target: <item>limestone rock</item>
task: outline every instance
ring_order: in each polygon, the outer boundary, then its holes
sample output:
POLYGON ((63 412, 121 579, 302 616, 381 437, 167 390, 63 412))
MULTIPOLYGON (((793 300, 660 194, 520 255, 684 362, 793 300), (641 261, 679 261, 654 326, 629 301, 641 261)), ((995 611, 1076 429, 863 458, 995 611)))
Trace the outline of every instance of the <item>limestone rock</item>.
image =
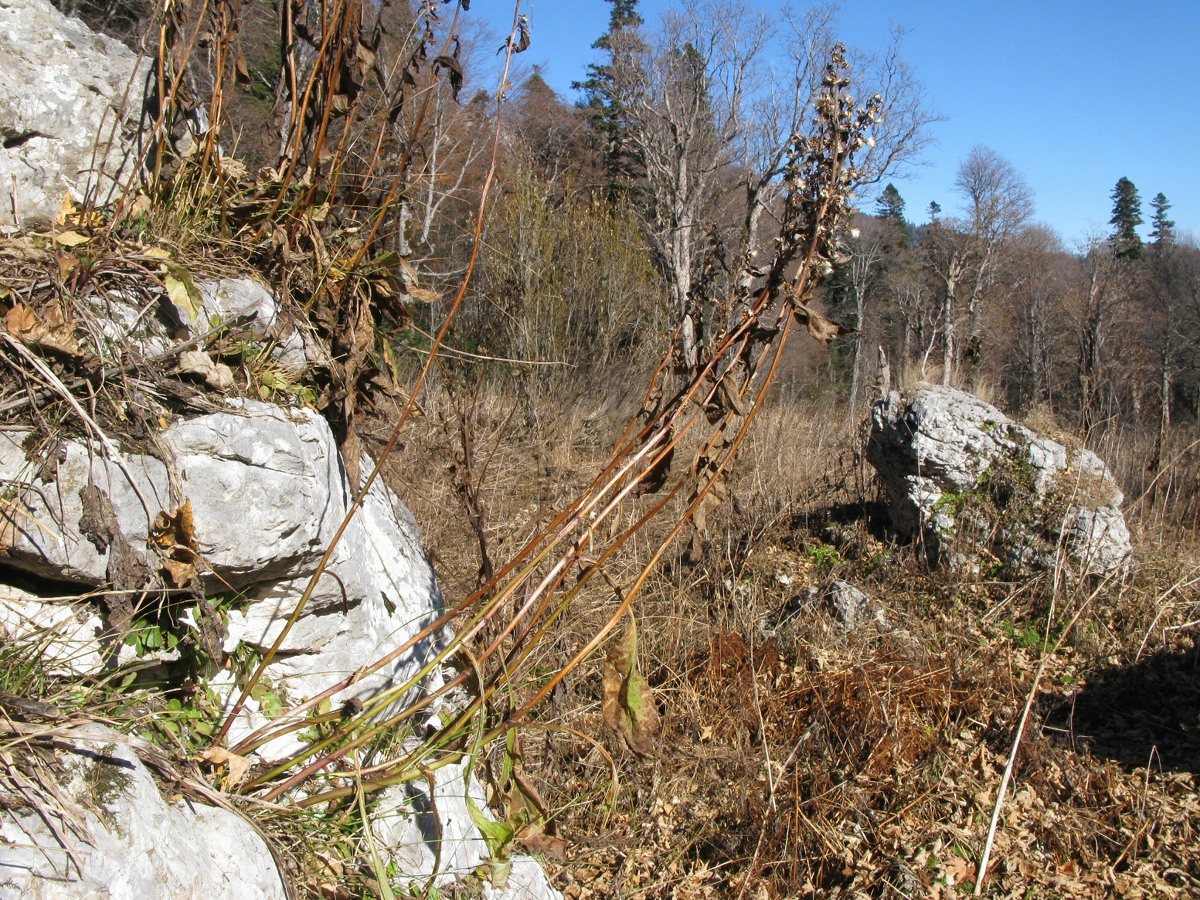
POLYGON ((53 220, 68 193, 81 200, 91 187, 95 188, 94 200, 108 202, 118 181, 132 172, 135 151, 123 140, 124 132, 139 117, 142 80, 136 73, 136 54, 117 41, 90 31, 83 23, 62 15, 46 0, 0 0, 0 173, 0 225, 14 225, 14 208, 24 225, 53 220))
MULTIPOLYGON (((194 536, 200 551, 200 574, 210 592, 240 591, 242 601, 229 615, 229 636, 263 650, 280 634, 350 506, 352 495, 334 438, 325 420, 309 409, 287 410, 262 401, 230 400, 230 410, 176 423, 160 435, 169 466, 145 454, 121 454, 120 465, 105 458, 100 448, 85 441, 67 441, 57 465, 37 468, 25 458, 23 432, 0 433, 0 477, 15 485, 17 503, 0 516, 8 563, 42 577, 97 587, 111 580, 114 549, 90 536, 82 495, 93 484, 112 502, 112 527, 154 572, 161 562, 146 540, 157 514, 173 512, 185 498, 191 503, 194 536)), ((381 481, 377 481, 340 541, 304 612, 286 639, 268 676, 296 702, 315 694, 392 650, 436 618, 442 601, 411 513, 381 481)), ((407 682, 442 644, 433 635, 419 642, 379 673, 354 685, 353 695, 361 699, 389 685, 407 682)), ((370 472, 371 459, 363 457, 359 467, 370 472)))
POLYGON ((75 752, 63 754, 66 772, 57 801, 43 804, 44 818, 32 809, 17 809, 0 817, 0 900, 80 900, 97 897, 168 897, 195 900, 232 896, 249 900, 282 900, 288 895, 270 849, 249 822, 233 812, 190 801, 167 802, 124 736, 99 725, 73 728, 60 743, 76 747, 75 752))
POLYGON ((1060 543, 1077 571, 1105 574, 1127 564, 1131 553, 1130 534, 1120 510, 1123 495, 1103 461, 1086 449, 1068 447, 1009 420, 1002 412, 967 393, 947 387, 924 386, 909 400, 896 391, 876 402, 866 457, 879 473, 886 492, 891 523, 902 536, 921 541, 932 564, 946 559, 955 566, 975 566, 1013 571, 1054 567, 1060 543))
MULTIPOLYGON (((482 790, 465 764, 452 763, 438 769, 433 784, 418 780, 403 787, 385 790, 372 811, 372 828, 377 842, 397 864, 412 889, 420 890, 432 877, 436 885, 444 885, 469 875, 488 862, 489 852, 486 844, 471 820, 468 801, 484 814, 488 813, 482 790)), ((496 900, 561 900, 562 895, 551 886, 543 869, 533 858, 517 854, 510 857, 511 866, 506 886, 498 888, 489 883, 484 883, 484 896, 496 900)))
POLYGON ((91 586, 105 583, 111 550, 87 537, 81 490, 92 484, 101 489, 110 501, 121 531, 131 544, 144 546, 157 512, 172 508, 167 467, 152 457, 135 454, 119 454, 115 460, 107 459, 100 445, 80 440, 63 442, 39 466, 28 460, 24 446, 29 432, 8 431, 0 433, 0 478, 12 487, 12 502, 0 511, 0 546, 6 550, 5 563, 43 578, 91 586))
POLYGON ((883 618, 882 611, 874 600, 863 591, 845 581, 835 580, 829 586, 826 593, 826 601, 833 615, 843 630, 850 631, 871 620, 883 618))
POLYGON ((98 640, 102 630, 102 620, 91 607, 61 600, 57 601, 45 600, 14 587, 0 584, 0 643, 9 648, 26 647, 37 655, 47 674, 63 677, 100 673, 104 660, 98 640))
POLYGON ((123 289, 109 289, 80 299, 94 317, 100 334, 111 349, 112 360, 123 359, 133 350, 146 359, 168 350, 176 341, 200 336, 217 325, 245 317, 248 321, 239 326, 275 365, 294 374, 302 371, 309 365, 309 351, 301 332, 289 323, 271 291, 258 280, 246 277, 196 281, 199 301, 195 317, 185 308, 172 302, 165 292, 145 296, 123 289))

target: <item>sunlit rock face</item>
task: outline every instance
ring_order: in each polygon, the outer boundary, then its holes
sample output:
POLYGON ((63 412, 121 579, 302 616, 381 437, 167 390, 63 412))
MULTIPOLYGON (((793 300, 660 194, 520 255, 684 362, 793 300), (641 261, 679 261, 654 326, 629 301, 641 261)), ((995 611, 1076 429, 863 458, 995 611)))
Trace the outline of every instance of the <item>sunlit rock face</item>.
POLYGON ((880 475, 886 493, 891 524, 901 536, 921 543, 930 563, 982 568, 996 575, 1054 567, 1061 558, 1079 573, 1106 574, 1128 564, 1131 552, 1130 535, 1120 507, 1124 497, 1104 462, 1087 449, 1068 447, 1009 420, 1002 412, 967 393, 947 387, 925 386, 908 398, 895 391, 875 403, 866 457, 880 475))
POLYGON ((0 225, 37 225, 54 220, 68 194, 80 200, 90 197, 102 203, 111 198, 119 182, 134 170, 136 149, 126 139, 140 117, 143 86, 135 54, 117 40, 92 32, 79 21, 61 15, 48 0, 0 0, 0 221, 0 225))

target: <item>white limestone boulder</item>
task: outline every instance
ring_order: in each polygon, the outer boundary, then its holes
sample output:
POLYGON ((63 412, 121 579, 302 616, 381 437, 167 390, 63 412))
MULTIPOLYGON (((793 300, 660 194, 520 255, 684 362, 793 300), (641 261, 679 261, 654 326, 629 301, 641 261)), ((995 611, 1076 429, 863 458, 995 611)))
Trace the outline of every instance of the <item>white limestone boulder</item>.
MULTIPOLYGON (((375 840, 403 874, 399 880, 415 893, 432 880, 435 885, 442 886, 464 879, 489 863, 489 848, 471 819, 470 803, 486 816, 487 808, 482 789, 465 764, 451 763, 438 769, 432 784, 422 780, 384 791, 372 809, 371 826, 375 840)), ((506 859, 507 883, 499 887, 485 880, 482 893, 493 900, 561 900, 562 894, 553 888, 540 864, 533 857, 514 853, 506 859)))
MULTIPOLYGON (((82 495, 89 485, 98 486, 111 501, 117 529, 153 573, 163 563, 147 537, 159 512, 173 513, 186 498, 191 504, 200 576, 209 592, 240 594, 229 616, 228 634, 262 651, 278 637, 349 509, 353 497, 328 423, 315 412, 238 399, 226 411, 176 423, 160 435, 167 463, 143 454, 119 454, 120 464, 107 459, 99 445, 80 440, 65 443, 50 464, 36 465, 25 458, 25 433, 0 432, 0 474, 16 499, 0 512, 0 535, 6 550, 5 563, 46 579, 100 588, 108 584, 114 547, 100 546, 87 533, 82 495)), ((379 480, 335 548, 328 567, 267 675, 295 702, 308 698, 390 652, 436 619, 442 600, 414 521, 400 500, 379 480)), ((357 682, 351 693, 359 699, 412 678, 441 644, 430 635, 375 675, 357 682)), ((90 606, 76 604, 78 615, 87 616, 90 606)))
POLYGON ((889 517, 898 534, 921 542, 930 562, 1014 572, 1055 566, 1061 549, 1077 571, 1104 575, 1128 564, 1131 553, 1130 533, 1119 507, 1124 497, 1104 462, 1089 450, 1064 445, 1013 422, 997 409, 965 392, 942 386, 925 386, 909 399, 895 391, 875 403, 866 457, 879 474, 887 496, 889 517))
POLYGON ((0 0, 0 225, 50 223, 69 194, 80 200, 90 193, 100 204, 108 201, 136 164, 136 149, 124 139, 140 117, 143 86, 135 54, 118 41, 91 31, 80 21, 63 16, 48 0, 0 0))
POLYGON ((13 809, 0 816, 0 900, 82 900, 99 897, 149 898, 168 897, 189 900, 234 897, 250 900, 282 900, 289 895, 269 847, 252 825, 236 813, 188 800, 167 801, 129 743, 129 739, 101 725, 72 728, 58 743, 75 749, 59 754, 64 766, 58 797, 35 808, 13 809))

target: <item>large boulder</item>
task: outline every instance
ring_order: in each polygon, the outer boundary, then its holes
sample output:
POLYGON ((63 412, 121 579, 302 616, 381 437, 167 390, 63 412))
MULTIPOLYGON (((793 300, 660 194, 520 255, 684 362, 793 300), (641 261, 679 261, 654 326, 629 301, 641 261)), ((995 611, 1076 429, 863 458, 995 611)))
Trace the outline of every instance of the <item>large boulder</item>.
MULTIPOLYGON (((28 431, 0 432, 0 475, 11 487, 13 500, 0 512, 0 543, 7 564, 51 582, 128 591, 161 588, 171 563, 169 542, 153 539, 164 519, 190 503, 190 538, 196 549, 195 573, 208 593, 238 594, 228 613, 227 642, 264 650, 280 635, 354 499, 335 440, 325 420, 309 409, 287 409, 260 401, 232 399, 228 410, 178 422, 164 430, 157 441, 165 461, 141 453, 106 454, 99 443, 81 439, 63 442, 37 466, 27 458, 28 431)), ((441 599, 414 520, 398 498, 379 479, 343 534, 301 617, 288 634, 268 675, 289 699, 299 701, 316 694, 415 635, 440 613, 441 599)), ((380 673, 357 681, 351 693, 360 699, 414 676, 438 642, 432 637, 420 642, 380 673)))
MULTIPOLYGON (((279 637, 354 498, 334 437, 324 419, 307 409, 287 409, 255 400, 231 399, 226 410, 172 424, 154 441, 162 460, 145 453, 109 453, 100 440, 77 439, 39 446, 28 431, 0 431, 0 481, 9 487, 0 515, 0 581, 19 568, 26 588, 47 587, 47 596, 0 584, 0 640, 35 647, 51 670, 64 674, 97 673, 134 653, 135 647, 111 645, 112 611, 96 601, 62 599, 68 583, 94 594, 114 591, 117 581, 154 591, 165 586, 172 549, 160 539, 164 518, 198 550, 191 590, 225 606, 221 650, 232 654, 242 646, 260 654, 279 637), (179 512, 186 500, 192 513, 185 529, 179 512)), ((395 494, 378 479, 335 547, 326 571, 265 672, 275 700, 300 702, 345 679, 353 683, 332 701, 365 700, 390 687, 412 683, 447 639, 445 632, 433 632, 372 677, 350 678, 426 628, 442 611, 441 597, 414 519, 395 494)), ((220 834, 167 861, 180 870, 161 881, 156 861, 137 860, 148 827, 170 833, 161 798, 151 803, 137 774, 128 797, 107 806, 113 839, 101 835, 86 867, 58 886, 53 849, 13 857, 0 839, 0 866, 31 866, 14 896, 76 897, 91 896, 276 896, 264 889, 187 881, 208 855, 224 853, 220 834), (127 824, 144 807, 159 818, 127 824)), ((488 848, 471 817, 470 803, 485 811, 482 791, 466 766, 451 764, 440 770, 434 786, 397 787, 378 799, 373 819, 384 855, 398 866, 400 879, 422 884, 431 877, 442 883, 467 875, 488 860, 488 848)), ((489 897, 550 899, 559 896, 535 862, 515 856, 510 886, 489 897)), ((267 703, 251 698, 228 737, 232 744, 269 722, 267 703)), ((301 750, 303 739, 293 733, 257 748, 255 760, 279 760, 301 750)), ((228 699, 240 691, 234 670, 224 666, 206 685, 228 699)), ((32 833, 37 823, 0 816, 3 835, 32 833)), ((273 867, 244 861, 246 885, 268 879, 273 867)), ((437 668, 406 696, 443 683, 437 668)), ((195 814, 190 827, 208 829, 211 810, 195 814)), ((179 616, 179 622, 202 631, 199 612, 179 616)), ((26 837, 17 843, 49 848, 48 839, 26 837)), ((369 473, 373 462, 364 456, 359 467, 369 473)))
POLYGON ((875 403, 866 457, 878 472, 886 492, 891 523, 900 535, 921 542, 931 563, 946 562, 999 574, 1053 568, 1062 554, 1077 571, 1103 575, 1126 565, 1131 553, 1130 534, 1120 509, 1123 495, 1103 461, 1086 449, 1067 446, 1013 422, 996 408, 967 393, 947 387, 925 386, 908 398, 895 391, 875 403))
POLYGON ((182 799, 168 802, 131 746, 131 739, 102 726, 90 725, 69 730, 57 737, 57 746, 71 748, 61 755, 62 771, 56 776, 41 775, 43 788, 49 776, 59 783, 39 800, 26 796, 28 803, 0 817, 0 900, 81 900, 98 897, 152 898, 167 897, 195 900, 228 896, 253 900, 282 900, 289 895, 269 847, 250 822, 233 811, 182 799))
POLYGON ((142 83, 135 54, 118 41, 92 32, 79 21, 64 16, 46 0, 0 0, 0 226, 52 220, 69 194, 81 201, 87 195, 102 203, 110 199, 118 183, 133 171, 135 150, 125 141, 126 131, 136 126, 141 110, 142 83))

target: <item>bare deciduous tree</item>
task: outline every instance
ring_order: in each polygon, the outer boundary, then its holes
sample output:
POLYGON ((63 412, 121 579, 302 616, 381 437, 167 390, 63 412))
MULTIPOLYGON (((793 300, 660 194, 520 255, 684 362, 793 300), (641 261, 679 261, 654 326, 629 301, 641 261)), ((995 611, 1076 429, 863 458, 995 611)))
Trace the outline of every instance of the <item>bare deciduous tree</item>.
MULTIPOLYGON (((794 143, 810 133, 834 38, 834 16, 830 7, 816 8, 801 19, 789 18, 790 33, 781 35, 764 15, 751 12, 745 4, 690 2, 666 16, 652 36, 641 29, 624 29, 611 36, 613 61, 609 88, 623 119, 626 139, 641 167, 641 196, 647 231, 665 274, 679 321, 681 364, 693 372, 701 357, 704 322, 721 317, 721 306, 744 304, 771 253, 759 234, 764 216, 778 213, 781 176, 794 143), (717 286, 718 270, 733 280, 717 286)), ((914 79, 899 57, 899 33, 885 53, 866 60, 855 78, 862 99, 874 96, 882 117, 868 145, 856 149, 853 185, 874 183, 918 152, 926 140, 925 127, 931 120, 914 79)))

